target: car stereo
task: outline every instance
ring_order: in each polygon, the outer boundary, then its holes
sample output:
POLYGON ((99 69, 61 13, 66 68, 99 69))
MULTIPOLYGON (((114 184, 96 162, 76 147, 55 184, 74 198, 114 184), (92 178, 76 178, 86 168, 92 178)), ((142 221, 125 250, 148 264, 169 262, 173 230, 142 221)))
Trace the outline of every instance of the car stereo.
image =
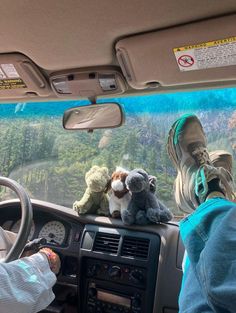
POLYGON ((86 225, 82 237, 80 253, 79 276, 78 303, 80 311, 84 313, 149 313, 153 312, 153 306, 156 284, 156 279, 160 246, 160 236, 123 229, 115 230, 117 229, 99 227, 96 225, 86 225))
POLYGON ((117 290, 116 291, 103 289, 100 285, 94 282, 89 282, 87 291, 86 312, 91 313, 138 313, 142 312, 142 294, 134 290, 130 290, 128 294, 125 290, 124 294, 117 290))

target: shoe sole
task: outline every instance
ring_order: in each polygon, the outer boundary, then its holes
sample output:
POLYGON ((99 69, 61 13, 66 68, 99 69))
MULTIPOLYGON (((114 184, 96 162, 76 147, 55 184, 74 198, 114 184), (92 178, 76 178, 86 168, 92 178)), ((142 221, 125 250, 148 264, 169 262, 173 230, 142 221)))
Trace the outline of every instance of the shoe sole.
POLYGON ((192 203, 191 202, 186 200, 181 191, 184 183, 182 179, 182 175, 181 172, 179 165, 179 160, 177 155, 175 151, 175 146, 177 142, 177 132, 179 127, 180 129, 182 124, 183 125, 186 121, 186 119, 198 120, 196 116, 191 114, 187 114, 176 120, 176 121, 172 126, 170 130, 168 135, 167 146, 167 151, 169 156, 171 160, 178 172, 178 174, 177 178, 175 182, 175 195, 176 203, 179 209, 185 213, 189 213, 193 212, 195 208, 194 208, 192 203))
POLYGON ((177 130, 182 126, 180 125, 185 123, 187 119, 190 119, 195 120, 199 122, 199 121, 195 115, 189 114, 187 114, 183 116, 174 123, 171 128, 168 135, 167 146, 167 151, 170 158, 177 170, 179 170, 179 161, 177 155, 175 151, 175 144, 176 146, 175 140, 177 143, 177 130))
POLYGON ((193 212, 195 209, 190 201, 187 201, 180 191, 183 185, 182 177, 179 173, 175 180, 174 187, 175 185, 175 201, 178 208, 181 211, 188 214, 193 212))

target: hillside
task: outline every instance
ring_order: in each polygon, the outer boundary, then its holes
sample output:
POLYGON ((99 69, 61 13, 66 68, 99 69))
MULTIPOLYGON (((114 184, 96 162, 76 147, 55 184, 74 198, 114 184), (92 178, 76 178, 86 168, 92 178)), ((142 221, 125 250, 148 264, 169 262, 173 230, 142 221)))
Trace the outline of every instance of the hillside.
MULTIPOLYGON (((150 174, 157 176, 157 195, 165 203, 178 215, 180 214, 175 205, 173 197, 173 184, 176 174, 166 152, 166 142, 169 128, 176 118, 185 113, 194 111, 201 120, 207 135, 210 150, 219 149, 226 149, 235 155, 236 141, 236 133, 235 93, 230 91, 226 94, 222 90, 217 93, 208 92, 203 94, 200 100, 188 94, 182 94, 158 96, 158 104, 155 96, 141 97, 137 106, 137 97, 122 99, 123 106, 126 113, 126 120, 125 125, 117 129, 96 131, 89 133, 84 131, 76 132, 65 131, 61 124, 61 115, 65 108, 72 105, 68 102, 63 103, 62 107, 55 111, 55 105, 48 103, 47 110, 37 110, 44 113, 31 114, 32 106, 22 104, 2 106, 0 129, 0 171, 3 176, 9 176, 18 181, 27 188, 31 197, 53 202, 71 207, 73 202, 81 198, 85 188, 84 176, 87 170, 93 165, 106 165, 111 173, 118 165, 128 169, 143 168, 150 174), (183 106, 183 96, 185 101, 183 106)), ((9 192, 1 189, 1 199, 9 198, 9 192)))

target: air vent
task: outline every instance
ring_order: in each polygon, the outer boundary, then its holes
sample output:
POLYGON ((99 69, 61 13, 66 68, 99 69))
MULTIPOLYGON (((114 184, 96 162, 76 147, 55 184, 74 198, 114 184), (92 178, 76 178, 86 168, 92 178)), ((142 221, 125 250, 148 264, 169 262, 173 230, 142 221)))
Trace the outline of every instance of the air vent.
POLYGON ((123 240, 122 248, 121 251, 121 255, 134 258, 147 259, 149 250, 149 246, 150 240, 141 238, 131 237, 125 236, 123 240))
POLYGON ((120 235, 107 233, 99 232, 96 235, 96 236, 94 244, 93 251, 103 252, 106 253, 117 254, 119 245, 120 237, 120 235))

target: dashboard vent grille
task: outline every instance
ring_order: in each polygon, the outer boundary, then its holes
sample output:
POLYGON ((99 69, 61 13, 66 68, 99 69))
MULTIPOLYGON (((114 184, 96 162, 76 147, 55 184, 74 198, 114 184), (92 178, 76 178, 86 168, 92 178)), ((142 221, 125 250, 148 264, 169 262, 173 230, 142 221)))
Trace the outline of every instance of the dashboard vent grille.
POLYGON ((143 259, 147 259, 148 257, 149 248, 150 240, 148 239, 132 237, 125 236, 123 240, 122 248, 121 251, 121 255, 124 256, 130 257, 143 259))
POLYGON ((117 254, 119 246, 120 239, 120 235, 116 234, 112 234, 108 233, 98 232, 96 235, 95 241, 94 244, 93 251, 103 252, 106 253, 117 254))

